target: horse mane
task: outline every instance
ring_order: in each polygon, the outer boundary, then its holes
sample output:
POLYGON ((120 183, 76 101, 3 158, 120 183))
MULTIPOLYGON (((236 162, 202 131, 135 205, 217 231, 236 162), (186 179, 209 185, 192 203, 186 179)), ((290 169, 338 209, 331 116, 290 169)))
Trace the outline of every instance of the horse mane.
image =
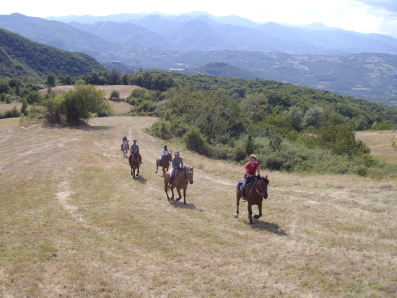
POLYGON ((260 177, 260 181, 261 180, 267 183, 268 185, 270 183, 269 179, 266 177, 268 176, 264 177, 260 177))

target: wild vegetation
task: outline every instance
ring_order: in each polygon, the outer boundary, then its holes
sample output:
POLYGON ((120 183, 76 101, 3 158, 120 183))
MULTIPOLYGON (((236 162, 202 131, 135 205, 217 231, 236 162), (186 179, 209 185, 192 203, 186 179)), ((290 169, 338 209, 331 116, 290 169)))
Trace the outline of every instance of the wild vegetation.
MULTIPOLYGON (((161 118, 151 127, 151 133, 164 139, 178 138, 184 141, 188 148, 201 154, 217 159, 223 159, 240 163, 245 161, 248 155, 254 152, 259 156, 264 167, 274 170, 295 172, 336 173, 354 173, 365 176, 395 176, 397 171, 394 167, 374 158, 365 144, 355 138, 355 131, 370 129, 375 130, 383 130, 396 128, 397 110, 392 108, 352 97, 345 97, 334 93, 265 80, 251 80, 199 75, 189 76, 179 72, 153 71, 140 72, 127 75, 114 70, 102 72, 94 72, 70 79, 79 86, 86 84, 123 84, 127 86, 137 85, 142 88, 134 88, 128 96, 121 97, 117 90, 111 90, 106 99, 126 102, 131 106, 130 115, 154 115, 161 118)), ((81 106, 77 109, 84 111, 72 120, 71 115, 66 106, 67 101, 76 108, 68 98, 75 91, 70 91, 60 96, 50 90, 51 86, 64 82, 65 78, 48 75, 45 83, 49 88, 47 93, 32 91, 24 96, 25 103, 34 104, 29 108, 24 104, 20 112, 15 109, 7 112, 6 117, 31 114, 29 116, 45 115, 48 121, 58 123, 74 123, 87 120, 94 115, 104 116, 113 114, 109 106, 87 110, 81 106)), ((10 85, 11 79, 3 79, 3 85, 8 84, 9 91, 14 92, 10 85)), ((105 103, 105 95, 98 93, 99 102, 105 103)), ((71 98, 78 98, 75 93, 71 98)))
POLYGON ((325 173, 354 173, 365 176, 375 172, 370 169, 384 169, 384 171, 376 171, 376 176, 396 176, 397 170, 394 165, 388 165, 371 157, 369 148, 361 141, 356 139, 354 131, 369 129, 377 130, 397 128, 397 110, 392 108, 351 97, 344 97, 333 93, 264 80, 249 80, 198 75, 188 76, 179 73, 161 72, 144 72, 130 75, 128 79, 131 83, 151 90, 146 92, 136 90, 128 100, 133 104, 135 113, 161 116, 159 120, 152 126, 151 131, 154 135, 166 139, 174 137, 184 139, 187 148, 210 157, 243 162, 249 154, 256 152, 265 168, 274 170, 325 173), (167 89, 163 96, 158 92, 167 89))

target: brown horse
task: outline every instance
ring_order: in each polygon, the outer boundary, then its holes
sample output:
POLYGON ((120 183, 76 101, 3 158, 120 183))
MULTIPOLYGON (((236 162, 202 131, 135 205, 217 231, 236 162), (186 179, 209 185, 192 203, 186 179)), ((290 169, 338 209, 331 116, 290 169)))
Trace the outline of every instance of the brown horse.
POLYGON ((129 157, 129 162, 131 169, 131 174, 133 177, 134 178, 138 176, 139 176, 139 170, 140 164, 139 157, 139 153, 131 153, 131 155, 129 157), (135 171, 137 171, 136 175, 135 176, 135 171))
POLYGON ((180 172, 178 173, 173 174, 175 175, 172 181, 171 187, 172 197, 170 198, 168 194, 168 183, 170 175, 170 173, 167 173, 164 177, 164 186, 168 201, 173 200, 174 196, 174 192, 173 189, 176 188, 179 196, 176 200, 177 201, 181 200, 181 195, 180 190, 183 189, 183 192, 184 204, 186 204, 186 191, 188 184, 188 183, 193 184, 193 176, 194 172, 193 167, 185 167, 176 171, 180 172))
MULTIPOLYGON (((254 216, 254 218, 259 219, 262 215, 262 206, 263 198, 267 199, 268 197, 267 186, 268 188, 269 181, 267 177, 260 177, 258 176, 254 182, 253 181, 254 185, 247 190, 245 198, 248 204, 248 217, 250 224, 253 224, 252 217, 252 205, 258 205, 259 214, 254 216)), ((239 204, 242 194, 239 188, 236 189, 237 206, 237 210, 235 216, 237 219, 239 212, 239 204)))
POLYGON ((156 173, 158 173, 158 167, 161 166, 162 168, 163 173, 163 177, 164 177, 166 172, 168 172, 169 167, 170 163, 172 160, 172 154, 170 151, 167 155, 163 157, 161 163, 159 159, 156 160, 156 173))

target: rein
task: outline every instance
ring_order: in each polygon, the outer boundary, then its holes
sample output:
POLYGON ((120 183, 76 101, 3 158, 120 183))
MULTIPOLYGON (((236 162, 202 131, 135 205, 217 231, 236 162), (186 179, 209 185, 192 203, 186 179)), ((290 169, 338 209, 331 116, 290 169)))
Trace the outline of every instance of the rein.
MULTIPOLYGON (((257 193, 261 196, 263 196, 263 194, 258 191, 257 185, 260 181, 261 183, 261 180, 258 180, 255 185, 255 189, 257 193)), ((262 188, 261 189, 262 191, 262 188)))

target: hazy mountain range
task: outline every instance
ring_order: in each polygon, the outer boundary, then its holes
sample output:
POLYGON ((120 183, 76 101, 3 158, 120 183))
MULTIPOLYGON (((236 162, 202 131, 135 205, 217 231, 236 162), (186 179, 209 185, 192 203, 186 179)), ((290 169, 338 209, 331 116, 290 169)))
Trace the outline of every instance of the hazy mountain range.
POLYGON ((251 78, 255 77, 275 80, 352 95, 378 101, 380 97, 385 104, 396 105, 397 79, 397 39, 389 36, 377 34, 365 34, 328 27, 322 24, 313 24, 306 26, 294 26, 271 23, 260 24, 236 16, 216 17, 204 12, 194 12, 178 16, 155 13, 147 14, 119 14, 102 17, 82 16, 53 17, 46 19, 28 17, 20 14, 0 15, 0 27, 19 34, 35 41, 70 51, 79 51, 90 54, 99 61, 109 66, 111 61, 116 61, 128 67, 179 69, 186 69, 192 73, 206 73, 209 67, 214 74, 251 78), (233 67, 224 67, 225 62, 233 67), (222 62, 217 65, 210 62, 222 62))

